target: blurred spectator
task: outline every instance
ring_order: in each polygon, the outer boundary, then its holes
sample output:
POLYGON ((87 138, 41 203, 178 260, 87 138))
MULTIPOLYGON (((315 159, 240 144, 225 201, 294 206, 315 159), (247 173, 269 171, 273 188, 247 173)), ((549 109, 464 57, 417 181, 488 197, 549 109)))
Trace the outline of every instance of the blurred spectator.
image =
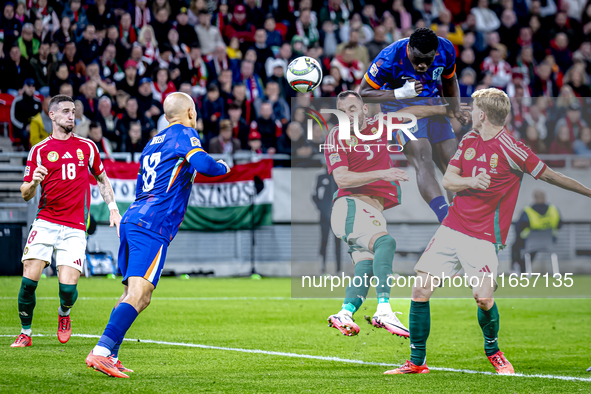
MULTIPOLYGON (((365 4, 362 10, 362 14, 363 18, 369 25, 372 30, 373 30, 380 25, 380 21, 378 15, 377 15, 375 6, 376 5, 367 3, 368 4, 365 4)), ((380 16, 383 12, 381 9, 380 14, 380 16)))
MULTIPOLYGON (((95 0, 94 3, 89 5, 87 11, 87 18, 90 24, 92 24, 96 27, 97 35, 103 37, 106 33, 107 28, 111 26, 116 25, 116 20, 115 13, 111 6, 107 6, 107 0, 95 0)), ((37 0, 40 1, 47 1, 45 0, 37 0)))
POLYGON ((29 60, 39 52, 40 41, 34 37, 34 31, 32 23, 25 23, 22 28, 22 32, 20 36, 17 41, 19 48, 23 57, 29 60))
MULTIPOLYGON (((394 0, 392 4, 392 9, 391 14, 388 11, 388 15, 391 15, 393 19, 395 23, 394 26, 402 30, 406 30, 412 28, 412 16, 410 12, 406 8, 403 0, 394 0)), ((384 17, 387 15, 384 13, 384 17)))
POLYGON ((42 104, 38 98, 34 97, 35 91, 35 82, 31 77, 25 80, 22 90, 22 94, 13 100, 10 111, 10 117, 13 128, 13 133, 14 137, 19 139, 25 148, 29 149, 28 143, 29 141, 28 128, 31 118, 41 112, 42 104))
POLYGON ((14 96, 18 96, 18 91, 23 87, 25 79, 28 79, 32 74, 28 62, 21 54, 21 52, 16 42, 9 51, 9 56, 2 59, 2 78, 0 78, 0 89, 2 92, 6 92, 14 96))
POLYGON ((538 65, 537 70, 537 75, 533 82, 532 87, 532 95, 536 96, 557 97, 559 92, 558 86, 552 77, 552 68, 547 62, 543 62, 538 65))
POLYGON ((242 59, 242 53, 240 49, 240 43, 238 38, 233 36, 230 40, 228 47, 226 48, 227 54, 230 59, 234 59, 238 60, 242 59))
POLYGON ((14 3, 9 1, 4 4, 2 18, 0 18, 0 29, 3 33, 3 38, 0 42, 0 53, 3 58, 2 51, 7 52, 13 45, 20 35, 22 24, 19 20, 15 18, 15 12, 14 3))
POLYGON ((132 122, 127 136, 124 139, 121 151, 134 154, 135 153, 141 153, 146 144, 142 140, 142 125, 138 122, 132 122))
POLYGON ((341 0, 328 0, 328 2, 320 11, 318 19, 321 26, 327 19, 331 21, 335 24, 337 28, 341 27, 350 17, 350 12, 345 3, 341 0))
POLYGON ((274 53, 277 53, 283 41, 283 37, 276 27, 276 22, 273 14, 269 13, 265 19, 264 28, 267 34, 267 41, 266 43, 268 47, 272 49, 274 53))
POLYGON ((439 29, 443 27, 447 28, 447 33, 445 38, 449 39, 454 45, 459 46, 463 45, 463 31, 461 27, 452 22, 452 15, 450 11, 444 8, 440 12, 438 17, 431 26, 432 30, 439 34, 439 29))
POLYGON ((589 74, 591 71, 591 42, 586 40, 582 42, 579 48, 573 55, 573 60, 575 63, 579 63, 583 65, 583 69, 586 74, 589 74))
POLYGON ((252 154, 261 154, 266 153, 262 144, 261 140, 261 136, 259 132, 255 130, 252 130, 249 135, 248 145, 252 154))
POLYGON ((95 119, 96 115, 98 112, 97 86, 96 81, 90 80, 80 87, 80 93, 83 95, 79 97, 79 101, 83 104, 84 115, 90 119, 95 119))
POLYGON ((89 124, 88 132, 88 138, 94 142, 98 149, 99 153, 103 153, 107 156, 110 156, 112 153, 112 148, 109 141, 103 136, 101 125, 94 121, 89 124))
POLYGON ((580 132, 583 128, 588 126, 587 122, 581 117, 581 107, 579 103, 575 101, 567 107, 566 116, 560 119, 556 124, 554 132, 554 136, 557 137, 561 129, 565 127, 568 132, 570 141, 574 141, 578 137, 580 132))
POLYGON ((72 26, 71 21, 69 17, 63 16, 60 22, 59 30, 53 33, 53 40, 57 42, 61 51, 64 49, 66 43, 70 42, 75 40, 75 36, 73 36, 72 30, 72 26))
POLYGON ((215 26, 211 25, 211 14, 205 11, 204 11, 199 14, 199 24, 195 28, 201 47, 203 55, 208 55, 212 53, 216 47, 221 46, 225 46, 220 30, 215 26))
POLYGON ((125 77, 116 83, 117 90, 121 90, 125 92, 134 97, 138 95, 139 80, 137 67, 137 63, 133 60, 127 60, 124 66, 125 77))
POLYGON ((40 142, 49 136, 52 132, 52 122, 48 114, 50 97, 45 97, 42 103, 42 111, 36 115, 31 119, 30 128, 30 135, 29 139, 30 143, 30 146, 33 146, 40 142))
POLYGON ((138 112, 144 114, 148 118, 153 120, 160 116, 162 112, 162 107, 161 102, 155 99, 153 94, 152 87, 152 79, 145 77, 140 80, 139 84, 137 100, 138 104, 138 112))
POLYGON ((174 84, 170 79, 170 71, 167 69, 159 68, 154 71, 154 80, 151 85, 152 91, 152 97, 157 101, 163 103, 167 96, 172 93, 176 92, 176 88, 174 84))
POLYGON ((556 35, 555 39, 550 41, 551 52, 555 59, 556 64, 560 67, 560 70, 564 73, 569 69, 572 64, 572 52, 568 49, 569 40, 566 34, 561 32, 556 35))
POLYGON ((497 16, 493 11, 489 9, 489 0, 477 0, 477 7, 471 9, 471 13, 476 17, 476 28, 478 31, 486 33, 497 30, 501 26, 501 22, 497 16))
POLYGON ((98 113, 96 117, 96 121, 100 124, 102 129, 105 136, 116 145, 121 142, 121 138, 120 133, 116 128, 118 119, 114 115, 112 109, 112 105, 111 101, 108 97, 104 96, 99 99, 98 109, 98 113))
POLYGON ((77 48, 75 42, 71 41, 65 44, 64 51, 64 56, 62 60, 68 67, 68 71, 72 80, 76 82, 80 80, 86 73, 86 67, 84 63, 80 60, 77 54, 77 48))
POLYGON ((322 96, 323 97, 336 97, 337 95, 335 92, 336 84, 335 79, 330 75, 329 75, 324 76, 321 86, 322 96))
POLYGON ((241 65, 241 70, 240 79, 246 88, 246 99, 250 101, 254 101, 258 97, 262 96, 263 92, 263 86, 261 78, 258 75, 254 74, 254 63, 244 60, 241 65))
POLYGON ((73 88, 73 81, 70 79, 67 65, 63 63, 57 67, 57 71, 54 75, 50 82, 50 95, 53 96, 59 94, 60 88, 63 84, 70 84, 73 88))
POLYGON ((54 56, 50 52, 50 46, 49 42, 40 43, 39 52, 30 59, 30 65, 33 73, 35 81, 40 93, 44 96, 48 96, 50 92, 49 86, 50 82, 50 78, 57 70, 58 64, 54 56))
POLYGON ((229 105, 228 112, 229 119, 231 123, 233 137, 239 139, 242 149, 248 149, 248 139, 250 130, 248 125, 242 117, 242 109, 237 103, 233 103, 229 105))
POLYGON ((363 23, 362 16, 358 13, 354 13, 350 19, 341 27, 339 32, 341 41, 346 41, 349 39, 349 35, 352 30, 357 30, 359 33, 359 41, 360 45, 364 45, 371 41, 374 36, 374 32, 372 28, 368 25, 363 23))
MULTIPOLYGON (((560 33, 564 33, 566 36, 568 41, 567 45, 573 50, 577 48, 582 40, 576 35, 580 35, 580 27, 579 23, 575 20, 568 17, 566 12, 558 12, 554 18, 554 26, 550 30, 550 36, 556 37, 560 33)), ((565 1, 561 3, 565 3, 565 1)))
POLYGON ((579 155, 584 157, 591 158, 591 128, 585 127, 579 132, 579 138, 574 141, 573 147, 575 154, 579 155))
POLYGON ((100 55, 100 49, 98 41, 96 38, 96 30, 94 25, 90 24, 86 26, 84 31, 82 40, 80 41, 78 46, 81 48, 79 55, 80 59, 87 65, 93 61, 97 60, 100 55))
MULTIPOLYGON (((190 24, 189 23, 188 11, 186 7, 181 7, 179 12, 176 17, 176 21, 174 24, 175 28, 178 32, 179 36, 179 43, 184 45, 189 46, 194 43, 200 43, 196 30, 197 28, 190 24)), ((221 40, 221 37, 218 38, 221 40)))
POLYGON ((212 138, 209 143, 209 147, 208 152, 221 154, 221 153, 232 154, 241 149, 241 141, 233 136, 231 120, 222 120, 220 123, 220 131, 218 136, 212 138))
MULTIPOLYGON (((137 36, 136 31, 132 25, 132 20, 131 15, 126 11, 121 17, 119 25, 119 39, 122 45, 128 50, 132 47, 130 46, 137 41, 137 36)), ((157 21, 153 22, 154 25, 157 21)))
POLYGON ((444 9, 443 0, 413 0, 413 4, 416 11, 417 11, 417 15, 420 19, 416 21, 415 26, 416 28, 423 27, 427 27, 431 25, 435 19, 439 18, 439 13, 444 9), (423 25, 420 24, 422 21, 423 25))
POLYGON ((473 92, 474 94, 477 77, 476 71, 469 67, 462 70, 460 76, 459 82, 460 92, 460 97, 471 97, 473 92))
MULTIPOLYGON (((84 115, 84 108, 82 102, 79 100, 75 100, 75 127, 74 132, 78 135, 85 138, 88 137, 89 132, 89 128, 91 123, 90 119, 84 115)), ((102 132, 101 135, 102 137, 102 132)))
POLYGON ((501 15, 501 25, 498 31, 501 41, 507 46, 509 53, 509 59, 513 61, 516 57, 518 52, 518 44, 514 37, 519 37, 519 27, 517 17, 515 12, 511 9, 505 9, 501 15))
POLYGON ((547 152, 546 146, 542 138, 539 134, 538 129, 533 125, 528 125, 525 130, 525 136, 521 140, 521 142, 528 146, 535 154, 542 154, 547 152))
MULTIPOLYGON (((550 147, 549 154, 574 154, 573 144, 573 140, 571 140, 569 129, 566 125, 561 125, 563 126, 558 127, 555 138, 550 147)), ((553 160, 547 162, 549 166, 556 167, 565 167, 565 160, 553 160)))
POLYGON ((274 54, 272 50, 267 46, 267 33, 265 29, 257 29, 255 33, 255 43, 254 48, 256 52, 257 56, 256 62, 260 65, 259 67, 262 71, 266 62, 270 58, 274 58, 274 54))
POLYGON ((182 59, 179 66, 181 81, 189 82, 193 86, 192 91, 194 96, 203 96, 206 92, 206 88, 212 77, 206 65, 201 56, 201 50, 198 46, 192 45, 190 49, 189 57, 182 59))
POLYGON ((58 94, 63 95, 65 95, 70 97, 74 97, 74 94, 73 85, 69 83, 63 83, 59 88, 59 90, 58 94))
POLYGON ((340 41, 337 32, 335 24, 331 20, 327 20, 322 24, 322 29, 319 33, 319 37, 320 41, 323 46, 325 54, 331 57, 335 55, 337 51, 337 47, 340 41))
POLYGON ((156 39, 154 31, 151 25, 147 25, 140 29, 137 42, 141 45, 142 49, 143 55, 142 59, 150 64, 156 60, 157 53, 159 45, 158 41, 156 39))
POLYGON ((208 86, 206 98, 205 98, 202 109, 204 128, 207 134, 205 139, 209 140, 215 136, 216 136, 219 129, 219 124, 220 120, 225 113, 224 101, 220 96, 219 90, 216 84, 212 83, 208 86))
POLYGON ((261 106, 263 102, 268 102, 272 105, 273 118, 283 124, 287 124, 290 120, 291 114, 290 107, 283 97, 280 96, 280 85, 275 81, 270 79, 265 89, 265 96, 261 98, 257 98, 254 102, 254 108, 260 116, 261 110, 261 106))
POLYGON ((240 72, 240 61, 233 59, 229 59, 226 53, 226 48, 223 43, 216 46, 212 54, 207 57, 208 61, 207 65, 208 69, 215 73, 213 77, 219 77, 222 70, 230 70, 231 74, 231 80, 233 80, 234 76, 238 77, 240 72))
POLYGON ((311 18, 311 9, 303 9, 300 14, 296 21, 293 29, 291 35, 297 35, 301 37, 305 46, 311 46, 315 44, 320 38, 318 30, 316 26, 316 21, 311 18))
MULTIPOLYGON (((493 48, 491 48, 489 56, 485 58, 481 66, 481 70, 484 72, 490 72, 492 77, 492 85, 503 90, 511 79, 511 66, 502 57, 501 50, 497 47, 493 48)), ((479 0, 483 2, 487 0, 479 0)))
POLYGON ((221 70, 218 78, 218 82, 220 93, 221 98, 223 99, 226 106, 232 101, 232 83, 233 85, 232 78, 232 69, 221 70))
POLYGON ((169 15, 172 13, 172 10, 168 0, 155 0, 152 4, 152 15, 156 15, 161 9, 166 9, 169 15))
POLYGON ((535 128, 539 135, 539 139, 544 140, 548 137, 547 120, 546 116, 541 112, 540 108, 536 105, 531 105, 528 112, 524 115, 524 119, 527 125, 535 128))
POLYGON ((101 57, 99 67, 100 65, 99 71, 102 78, 108 78, 110 81, 115 82, 119 81, 125 77, 124 71, 121 66, 117 63, 116 56, 116 46, 110 43, 105 46, 101 57))
POLYGON ((249 21, 258 29, 263 28, 264 23, 265 19, 265 14, 262 9, 262 8, 257 5, 257 0, 244 0, 248 22, 249 21))
POLYGON ((156 127, 153 121, 138 111, 138 103, 136 97, 132 96, 127 101, 125 105, 125 109, 121 118, 117 123, 117 127, 120 137, 121 135, 124 140, 129 131, 131 123, 138 122, 142 125, 142 138, 147 140, 150 133, 156 127))
POLYGON ((235 37, 239 40, 241 46, 246 45, 250 46, 254 42, 255 26, 250 23, 247 19, 244 5, 239 4, 235 6, 231 21, 224 27, 224 36, 228 39, 235 37))
POLYGON ((400 39, 407 36, 410 36, 410 32, 412 32, 412 28, 405 29, 404 32, 409 34, 403 34, 403 31, 397 27, 394 17, 389 12, 385 12, 383 17, 383 21, 382 25, 386 30, 386 40, 391 43, 400 39))
POLYGON ((389 45, 388 41, 386 39, 386 29, 382 26, 377 26, 374 31, 374 37, 371 41, 366 44, 366 46, 368 53, 370 59, 375 59, 382 50, 389 45))
POLYGON ((344 42, 337 47, 337 55, 343 55, 346 49, 348 50, 352 50, 352 55, 355 60, 361 63, 360 67, 362 68, 366 65, 369 65, 370 61, 367 47, 360 45, 360 35, 358 30, 351 30, 349 36, 349 42, 344 42))
POLYGON ((472 48, 464 48, 461 52, 459 58, 456 59, 456 64, 457 68, 456 71, 460 73, 466 68, 472 68, 474 71, 479 68, 478 64, 476 63, 476 59, 474 51, 472 48))
POLYGON ((364 64, 358 60, 355 54, 355 46, 348 45, 343 48, 342 53, 334 58, 331 63, 331 76, 332 74, 332 67, 336 67, 340 73, 337 82, 341 80, 345 81, 346 83, 353 84, 359 83, 365 71, 364 64))
POLYGON ((275 153, 276 147, 277 135, 280 135, 281 129, 280 125, 277 124, 273 118, 273 108, 271 102, 265 102, 261 104, 260 115, 256 120, 256 130, 260 133, 262 144, 266 152, 271 153, 275 153))
POLYGON ((30 11, 30 14, 32 18, 40 21, 42 28, 44 32, 53 32, 59 28, 59 18, 53 7, 48 5, 48 0, 37 0, 36 4, 34 4, 30 11))
POLYGON ((96 96, 100 96, 105 93, 114 96, 117 90, 115 84, 110 80, 103 80, 100 75, 100 70, 99 65, 97 61, 94 61, 88 65, 86 70, 87 74, 87 81, 93 81, 96 85, 96 96))
POLYGON ((76 34, 84 29, 88 23, 86 15, 86 11, 81 5, 81 0, 70 0, 70 2, 66 4, 63 12, 61 17, 69 17, 72 27, 72 31, 76 34))
POLYGON ((585 70, 585 64, 579 63, 573 65, 566 73, 563 80, 563 83, 568 84, 573 90, 576 96, 581 97, 591 97, 591 90, 589 87, 589 77, 585 70))
POLYGON ((147 6, 147 0, 135 0, 135 6, 133 10, 133 16, 132 20, 134 25, 136 29, 140 29, 144 27, 149 25, 152 19, 150 10, 147 6))

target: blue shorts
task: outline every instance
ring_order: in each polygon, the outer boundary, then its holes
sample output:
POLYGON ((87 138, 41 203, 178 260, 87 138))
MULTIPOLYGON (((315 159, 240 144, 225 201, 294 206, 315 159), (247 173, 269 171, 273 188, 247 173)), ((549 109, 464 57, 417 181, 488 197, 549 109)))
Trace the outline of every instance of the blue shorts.
MULTIPOLYGON (((450 139, 455 139, 456 137, 450 122, 448 118, 440 115, 441 116, 436 116, 419 119, 417 121, 417 131, 412 134, 417 138, 427 138, 430 142, 432 144, 438 143, 450 139)), ((396 139, 397 143, 404 146, 410 139, 400 130, 398 130, 396 139)))
POLYGON ((156 287, 160 277, 165 261, 167 250, 169 243, 166 238, 158 234, 131 223, 121 223, 120 228, 120 245, 118 257, 118 270, 123 277, 123 284, 126 285, 129 277, 142 277, 150 282, 156 287))

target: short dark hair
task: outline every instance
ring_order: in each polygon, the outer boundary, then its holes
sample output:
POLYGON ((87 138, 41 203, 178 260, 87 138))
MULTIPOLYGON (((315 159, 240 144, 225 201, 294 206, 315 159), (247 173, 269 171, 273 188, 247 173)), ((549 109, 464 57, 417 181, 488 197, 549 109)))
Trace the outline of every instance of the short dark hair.
POLYGON ((414 31, 411 35, 409 39, 409 44, 411 48, 417 49, 420 53, 425 54, 430 53, 428 52, 436 51, 439 45, 439 39, 435 33, 431 29, 427 28, 419 28, 414 31))
POLYGON ((92 121, 89 126, 89 129, 100 128, 101 128, 102 131, 102 127, 101 124, 95 121, 92 121))
POLYGON ((234 102, 230 104, 228 110, 242 110, 241 106, 236 103, 234 103, 234 102))
POLYGON ((363 100, 359 93, 356 92, 352 90, 345 90, 338 94, 337 99, 337 101, 341 101, 348 97, 354 96, 355 97, 361 101, 363 104, 363 100))
POLYGON ((53 111, 55 108, 55 106, 62 102, 69 102, 74 103, 74 101, 71 96, 61 95, 55 95, 57 96, 52 97, 49 104, 48 109, 49 107, 49 111, 53 111))

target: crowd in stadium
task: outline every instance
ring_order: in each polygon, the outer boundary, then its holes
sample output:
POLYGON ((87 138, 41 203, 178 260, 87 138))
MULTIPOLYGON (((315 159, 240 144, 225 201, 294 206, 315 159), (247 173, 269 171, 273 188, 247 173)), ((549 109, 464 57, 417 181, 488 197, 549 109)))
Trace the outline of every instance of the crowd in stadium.
MULTIPOLYGON (((283 73, 291 60, 304 54, 320 60, 325 75, 320 88, 306 95, 332 97, 344 90, 357 88, 370 62, 391 42, 410 35, 416 27, 429 27, 455 44, 457 71, 462 97, 468 97, 476 90, 492 86, 505 90, 513 101, 513 111, 506 127, 537 153, 575 154, 591 157, 591 119, 585 97, 591 97, 591 0, 505 0, 494 2, 487 0, 370 0, 360 1, 262 0, 228 1, 202 0, 23 0, 5 2, 0 20, 0 91, 15 96, 12 106, 12 136, 18 149, 27 150, 52 132, 47 112, 48 97, 61 93, 75 97, 77 109, 76 132, 95 141, 102 152, 140 152, 150 137, 167 124, 161 107, 166 95, 179 90, 193 96, 199 112, 198 128, 209 153, 231 153, 241 149, 260 153, 312 155, 314 141, 305 141, 301 124, 291 121, 290 100, 298 94, 287 83, 283 73)), ((458 134, 464 132, 455 124, 458 134)))

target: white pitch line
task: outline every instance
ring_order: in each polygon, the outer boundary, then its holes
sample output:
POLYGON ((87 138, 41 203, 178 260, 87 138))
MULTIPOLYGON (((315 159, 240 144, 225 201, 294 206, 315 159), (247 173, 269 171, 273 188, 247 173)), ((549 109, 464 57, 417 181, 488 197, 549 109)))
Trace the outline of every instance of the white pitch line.
MULTIPOLYGON (((296 300, 318 300, 318 298, 303 298, 281 297, 153 297, 151 301, 156 301, 160 300, 167 301, 236 301, 247 300, 245 301, 254 300, 296 300)), ((115 301, 119 299, 119 297, 78 297, 77 300, 94 301, 104 301, 106 300, 115 301)), ((36 297, 37 300, 59 300, 59 297, 36 297)), ((0 297, 0 300, 17 300, 19 297, 0 297)), ((321 298, 324 299, 342 300, 342 297, 338 298, 321 298)))
MULTIPOLYGON (((397 367, 401 364, 381 363, 327 356, 319 356, 294 353, 270 351, 258 349, 252 349, 236 348, 206 345, 180 342, 171 342, 141 339, 137 339, 125 338, 125 341, 139 342, 172 346, 177 346, 215 350, 219 350, 255 354, 261 354, 285 357, 308 359, 366 365, 390 367, 397 367)), ((500 375, 492 372, 440 367, 429 367, 430 370, 448 372, 489 375, 490 376, 503 376, 532 378, 555 379, 559 380, 572 381, 591 382, 591 378, 586 378, 544 374, 526 374, 518 373, 511 375, 500 375)), ((75 337, 90 338, 98 339, 101 336, 86 334, 71 334, 75 337)), ((56 335, 33 334, 33 336, 40 337, 52 337, 56 335)), ((2 334, 0 337, 15 337, 15 335, 2 334)))

